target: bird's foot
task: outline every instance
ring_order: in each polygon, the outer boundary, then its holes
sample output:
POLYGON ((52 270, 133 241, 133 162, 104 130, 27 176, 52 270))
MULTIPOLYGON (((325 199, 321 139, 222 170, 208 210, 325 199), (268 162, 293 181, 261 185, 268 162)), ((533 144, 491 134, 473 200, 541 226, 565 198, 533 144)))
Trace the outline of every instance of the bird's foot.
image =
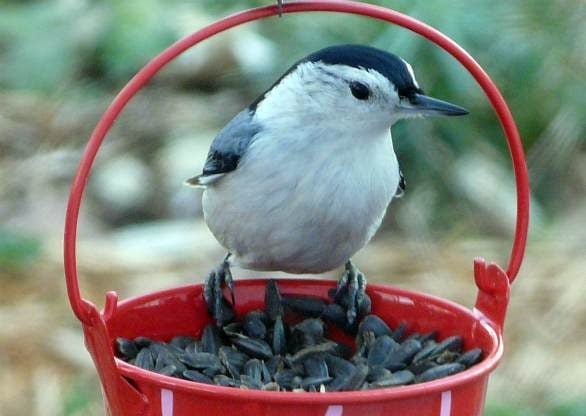
POLYGON ((218 326, 222 326, 235 318, 235 314, 233 306, 234 304, 233 278, 230 269, 229 259, 230 255, 229 253, 220 266, 210 272, 204 286, 203 295, 210 313, 215 319, 218 326), (231 295, 231 304, 223 296, 223 290, 224 285, 228 287, 231 295))
POLYGON ((366 285, 366 279, 363 273, 356 268, 350 260, 346 263, 344 273, 340 279, 333 295, 334 301, 346 309, 346 317, 348 325, 351 326, 355 323, 358 316, 364 316, 370 313, 371 309, 371 302, 370 297, 365 293, 366 285))

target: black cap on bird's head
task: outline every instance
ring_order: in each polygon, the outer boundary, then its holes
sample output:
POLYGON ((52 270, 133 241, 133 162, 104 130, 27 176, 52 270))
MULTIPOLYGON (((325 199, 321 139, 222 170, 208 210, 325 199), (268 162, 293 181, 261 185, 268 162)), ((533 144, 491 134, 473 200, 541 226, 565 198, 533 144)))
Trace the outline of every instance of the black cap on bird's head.
POLYGON ((370 46, 349 44, 327 47, 309 55, 299 62, 321 62, 330 65, 345 65, 350 67, 375 70, 392 82, 397 89, 398 94, 405 97, 417 93, 423 93, 417 85, 405 61, 393 54, 370 46))
POLYGON ((321 62, 331 65, 342 65, 376 71, 388 79, 396 87, 399 97, 406 99, 404 110, 422 115, 443 115, 452 116, 469 114, 467 110, 459 106, 441 100, 426 96, 416 81, 411 66, 403 59, 389 52, 365 45, 346 44, 328 47, 311 54, 299 62, 321 62))
MULTIPOLYGON (((411 66, 404 60, 396 55, 370 46, 351 44, 343 44, 324 48, 307 56, 296 63, 275 83, 271 89, 301 64, 310 62, 315 63, 322 63, 328 65, 343 65, 354 68, 376 71, 389 80, 396 89, 397 94, 401 99, 401 111, 407 116, 411 115, 415 116, 440 115, 454 116, 468 114, 467 110, 459 106, 425 95, 415 79, 411 66)), ((251 105, 253 109, 264 98, 264 94, 251 105)))

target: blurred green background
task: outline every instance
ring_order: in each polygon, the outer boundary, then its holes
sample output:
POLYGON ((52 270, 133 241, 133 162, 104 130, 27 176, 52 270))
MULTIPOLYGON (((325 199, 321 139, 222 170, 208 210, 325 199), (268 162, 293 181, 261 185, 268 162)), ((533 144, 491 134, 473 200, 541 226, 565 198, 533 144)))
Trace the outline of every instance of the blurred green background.
MULTIPOLYGON (((409 186, 403 199, 393 202, 382 231, 355 259, 371 279, 437 294, 471 306, 475 296, 472 281, 472 257, 480 255, 505 265, 515 219, 514 184, 504 136, 486 99, 469 74, 446 53, 407 30, 357 16, 313 13, 271 18, 221 34, 191 50, 163 70, 129 105, 103 145, 87 190, 80 219, 78 261, 84 294, 100 303, 106 290, 117 289, 123 297, 202 279, 223 253, 201 220, 200 192, 182 186, 182 181, 201 171, 209 144, 221 126, 265 89, 291 64, 311 51, 336 43, 365 43, 397 53, 412 64, 420 84, 431 95, 457 103, 472 111, 467 118, 402 122, 393 128, 394 144, 409 186)), ((98 119, 119 89, 151 58, 174 41, 227 14, 268 1, 89 0, 0 0, 0 323, 0 415, 101 415, 102 411, 96 374, 83 347, 80 328, 69 310, 64 293, 61 246, 64 212, 69 186, 84 145, 98 119)), ((505 334, 507 350, 502 364, 491 378, 486 415, 497 416, 586 416, 586 305, 586 139, 586 4, 581 0, 520 0, 511 2, 479 0, 373 1, 423 20, 456 40, 485 68, 502 91, 514 115, 525 144, 532 185, 532 225, 526 260, 513 290, 505 334)))

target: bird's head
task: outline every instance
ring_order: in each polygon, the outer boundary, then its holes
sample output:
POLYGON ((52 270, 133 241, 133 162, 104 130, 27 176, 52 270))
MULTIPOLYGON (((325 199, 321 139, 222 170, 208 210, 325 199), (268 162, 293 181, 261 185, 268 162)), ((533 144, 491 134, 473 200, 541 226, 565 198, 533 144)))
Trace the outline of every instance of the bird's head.
POLYGON ((299 118, 303 124, 323 121, 335 123, 342 128, 358 127, 388 128, 398 120, 406 118, 433 116, 447 116, 466 115, 468 111, 456 105, 425 95, 416 80, 412 68, 406 61, 395 55, 372 47, 359 45, 340 45, 326 48, 307 56, 294 65, 264 94, 252 104, 251 108, 264 118, 276 120, 287 116, 299 118))

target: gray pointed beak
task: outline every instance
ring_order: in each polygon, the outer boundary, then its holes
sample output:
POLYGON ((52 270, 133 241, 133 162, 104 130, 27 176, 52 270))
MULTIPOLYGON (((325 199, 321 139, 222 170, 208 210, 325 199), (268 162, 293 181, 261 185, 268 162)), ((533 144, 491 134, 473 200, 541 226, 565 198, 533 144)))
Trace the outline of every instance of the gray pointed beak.
POLYGON ((408 116, 412 115, 415 116, 459 116, 468 114, 470 112, 464 108, 457 105, 421 94, 416 94, 401 104, 402 111, 408 116))

